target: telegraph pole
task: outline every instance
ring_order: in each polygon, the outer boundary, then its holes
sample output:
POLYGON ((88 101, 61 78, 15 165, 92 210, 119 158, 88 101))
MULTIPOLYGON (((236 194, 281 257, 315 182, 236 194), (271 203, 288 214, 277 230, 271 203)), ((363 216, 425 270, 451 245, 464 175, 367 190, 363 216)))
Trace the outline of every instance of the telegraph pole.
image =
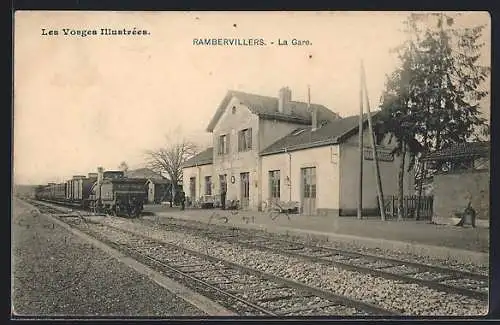
POLYGON ((377 192, 380 212, 382 221, 385 221, 385 208, 384 204, 382 187, 380 175, 375 139, 372 122, 368 94, 365 77, 365 73, 363 63, 361 63, 362 75, 364 94, 367 106, 368 122, 369 132, 371 137, 371 141, 373 153, 373 157, 375 169, 377 184, 377 192))
POLYGON ((364 83, 363 64, 361 60, 360 79, 360 86, 359 97, 360 103, 359 126, 358 136, 359 160, 359 172, 358 195, 357 218, 362 220, 362 206, 363 208, 362 201, 363 197, 362 193, 363 181, 363 161, 364 157, 363 148, 363 85, 364 83))
POLYGON ((313 124, 314 124, 313 119, 315 118, 314 114, 311 109, 311 98, 310 85, 307 85, 307 99, 308 97, 307 104, 307 113, 308 111, 310 115, 311 113, 311 132, 309 132, 309 140, 311 143, 312 139, 312 131, 314 131, 313 124))

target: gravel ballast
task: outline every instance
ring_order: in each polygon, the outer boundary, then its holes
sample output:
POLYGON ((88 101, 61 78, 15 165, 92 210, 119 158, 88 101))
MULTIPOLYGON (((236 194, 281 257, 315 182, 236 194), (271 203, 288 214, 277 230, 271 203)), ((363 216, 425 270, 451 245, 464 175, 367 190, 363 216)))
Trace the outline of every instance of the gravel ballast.
POLYGON ((33 208, 17 200, 13 203, 12 226, 12 313, 16 316, 149 316, 204 316, 204 313, 155 283, 55 224, 43 215, 35 213, 33 208))
MULTIPOLYGON (((240 229, 238 230, 248 231, 267 236, 292 242, 309 244, 366 254, 409 261, 424 264, 432 265, 486 275, 489 273, 489 266, 488 262, 479 264, 453 258, 451 255, 444 258, 441 257, 417 254, 406 251, 384 249, 377 247, 368 247, 356 242, 348 242, 327 240, 328 238, 322 239, 312 236, 299 236, 295 234, 286 234, 274 232, 270 232, 254 229, 240 229)), ((150 225, 162 223, 167 224, 171 222, 181 225, 183 224, 200 227, 208 227, 208 225, 199 221, 179 219, 167 219, 160 222, 158 218, 150 217, 143 217, 139 222, 150 225)), ((210 227, 215 227, 218 229, 226 229, 235 228, 219 224, 211 224, 210 227)))
MULTIPOLYGON (((487 302, 481 301, 455 294, 448 294, 414 284, 409 284, 368 275, 316 263, 306 262, 300 259, 258 250, 250 249, 193 236, 184 233, 168 232, 118 218, 104 218, 102 222, 136 231, 142 234, 195 250, 236 263, 303 283, 377 305, 383 308, 407 315, 440 315, 445 316, 458 315, 469 316, 486 314, 488 309, 487 302)), ((107 230, 103 228, 98 231, 104 234, 107 230)))

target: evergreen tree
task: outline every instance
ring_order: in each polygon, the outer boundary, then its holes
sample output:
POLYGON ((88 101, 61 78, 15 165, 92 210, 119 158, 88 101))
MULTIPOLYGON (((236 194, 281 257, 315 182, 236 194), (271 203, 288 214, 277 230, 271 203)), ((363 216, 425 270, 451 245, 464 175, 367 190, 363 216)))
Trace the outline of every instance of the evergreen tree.
MULTIPOLYGON (((395 50, 400 63, 399 67, 387 77, 386 88, 381 99, 381 114, 378 127, 379 132, 390 132, 397 141, 394 153, 402 158, 398 180, 399 191, 398 218, 403 218, 403 175, 405 168, 405 159, 408 154, 411 162, 407 168, 413 168, 416 156, 441 149, 451 143, 464 142, 485 133, 486 121, 481 115, 479 103, 488 93, 479 87, 486 78, 490 69, 478 64, 479 52, 483 45, 478 43, 484 25, 471 28, 459 28, 455 26, 455 16, 440 14, 424 14, 419 13, 410 15, 405 22, 405 32, 409 39, 395 50)), ((425 170, 419 166, 419 196, 420 198, 425 170)))

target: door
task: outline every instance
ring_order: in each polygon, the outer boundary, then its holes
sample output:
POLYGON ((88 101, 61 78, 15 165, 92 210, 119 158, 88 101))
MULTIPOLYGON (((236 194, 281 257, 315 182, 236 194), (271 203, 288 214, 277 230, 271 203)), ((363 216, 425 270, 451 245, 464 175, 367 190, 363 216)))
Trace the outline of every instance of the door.
POLYGON ((212 180, 211 176, 205 176, 205 195, 212 195, 212 180))
POLYGON ((191 202, 194 202, 196 199, 196 179, 195 177, 191 177, 190 180, 190 196, 191 202))
POLYGON ((156 203, 155 200, 155 193, 154 188, 155 190, 155 184, 151 182, 149 182, 148 185, 148 202, 151 203, 156 203))
POLYGON ((249 187, 250 189, 249 182, 249 173, 247 172, 245 173, 240 173, 241 195, 241 207, 246 209, 249 205, 249 187))
POLYGON ((219 194, 223 191, 227 193, 227 179, 226 175, 219 175, 219 194))
POLYGON ((301 201, 302 213, 306 215, 312 215, 316 214, 316 167, 311 167, 307 168, 301 168, 301 201))
POLYGON ((219 201, 222 202, 222 192, 226 193, 225 200, 227 200, 227 178, 225 174, 223 175, 219 175, 219 193, 217 193, 218 195, 219 201))
POLYGON ((279 170, 275 170, 273 171, 269 171, 269 204, 274 204, 279 202, 280 200, 280 172, 279 170))

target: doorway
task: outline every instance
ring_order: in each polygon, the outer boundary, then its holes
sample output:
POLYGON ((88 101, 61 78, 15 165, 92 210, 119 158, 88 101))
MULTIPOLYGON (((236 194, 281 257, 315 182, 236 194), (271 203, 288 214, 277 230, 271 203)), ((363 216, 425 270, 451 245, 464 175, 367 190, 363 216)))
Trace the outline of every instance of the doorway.
POLYGON ((316 215, 316 167, 309 167, 307 168, 301 168, 301 205, 302 213, 306 215, 316 215))
POLYGON ((249 205, 249 190, 250 186, 249 179, 249 174, 250 173, 246 172, 244 173, 240 173, 241 194, 241 207, 246 209, 249 205))
POLYGON ((196 179, 195 177, 191 177, 190 180, 190 187, 189 185, 190 191, 190 198, 193 203, 196 199, 196 179))

